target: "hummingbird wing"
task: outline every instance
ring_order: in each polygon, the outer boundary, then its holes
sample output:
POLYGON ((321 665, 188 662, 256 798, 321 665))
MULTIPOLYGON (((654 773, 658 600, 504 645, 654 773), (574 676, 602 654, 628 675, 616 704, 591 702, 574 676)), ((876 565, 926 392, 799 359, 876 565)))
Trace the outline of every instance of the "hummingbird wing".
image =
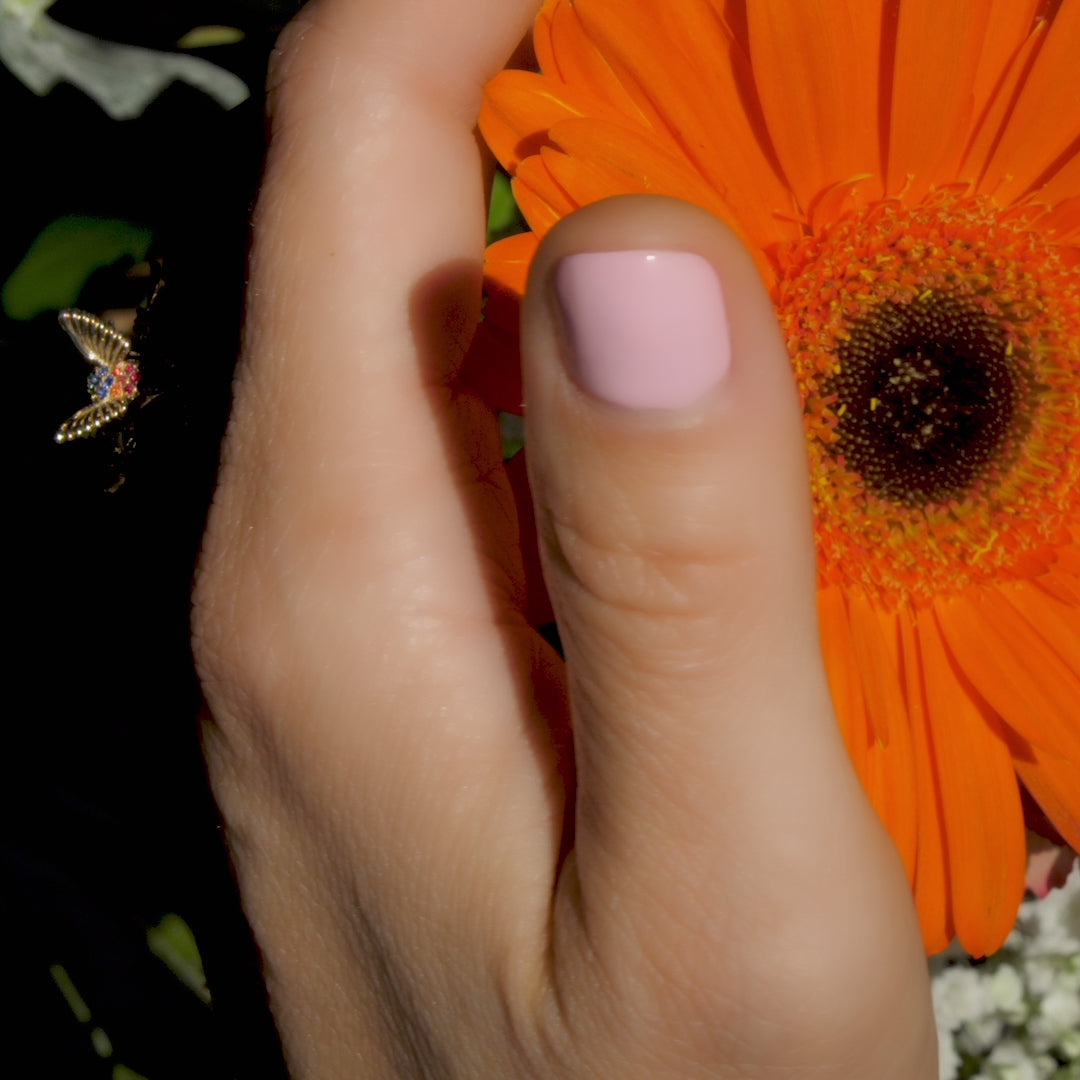
POLYGON ((105 424, 123 415, 127 410, 130 399, 110 398, 93 404, 77 411, 57 429, 54 438, 57 443, 63 443, 93 434, 105 424))
POLYGON ((59 321, 81 353, 89 362, 111 368, 118 362, 126 359, 131 351, 131 340, 94 315, 80 310, 69 309, 60 312, 59 321))

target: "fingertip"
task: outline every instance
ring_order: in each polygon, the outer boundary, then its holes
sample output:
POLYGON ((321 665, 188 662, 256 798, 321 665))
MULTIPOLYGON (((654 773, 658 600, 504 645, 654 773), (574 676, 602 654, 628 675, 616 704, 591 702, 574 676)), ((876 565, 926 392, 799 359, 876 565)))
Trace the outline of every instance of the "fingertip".
POLYGON ((522 350, 531 473, 544 519, 578 523, 601 550, 638 545, 705 563, 725 553, 796 570, 804 609, 813 608, 813 568, 807 466, 801 411, 789 360, 769 296, 752 258, 731 229, 699 207, 662 196, 619 196, 587 207, 561 221, 543 240, 531 268, 522 319, 522 350))

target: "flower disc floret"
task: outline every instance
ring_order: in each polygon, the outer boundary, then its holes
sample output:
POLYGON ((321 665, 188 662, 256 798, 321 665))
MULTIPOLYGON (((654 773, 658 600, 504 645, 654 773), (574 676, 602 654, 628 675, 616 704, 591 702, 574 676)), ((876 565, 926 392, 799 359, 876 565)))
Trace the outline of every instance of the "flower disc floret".
POLYGON ((856 586, 887 607, 955 594, 970 585, 1026 577, 1050 566, 1067 523, 1077 515, 1080 451, 1075 416, 1080 394, 1080 270, 1065 263, 1049 237, 1031 227, 1028 214, 1001 212, 990 199, 945 190, 909 209, 900 199, 881 201, 790 247, 780 255, 779 310, 802 395, 812 472, 822 582, 856 586))

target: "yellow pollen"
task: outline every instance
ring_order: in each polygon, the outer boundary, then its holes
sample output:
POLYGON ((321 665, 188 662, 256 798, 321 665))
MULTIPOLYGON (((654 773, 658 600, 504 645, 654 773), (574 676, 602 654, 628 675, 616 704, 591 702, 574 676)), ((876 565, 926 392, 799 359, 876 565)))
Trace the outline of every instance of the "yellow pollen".
POLYGON ((998 530, 992 530, 987 542, 983 545, 976 548, 972 554, 972 560, 977 561, 989 553, 993 546, 999 535, 998 530))

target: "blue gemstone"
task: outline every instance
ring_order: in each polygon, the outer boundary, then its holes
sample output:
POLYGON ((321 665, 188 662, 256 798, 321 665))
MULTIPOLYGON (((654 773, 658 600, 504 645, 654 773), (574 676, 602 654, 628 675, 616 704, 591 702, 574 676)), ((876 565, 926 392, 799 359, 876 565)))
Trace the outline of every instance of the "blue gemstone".
POLYGON ((88 392, 92 398, 103 400, 108 397, 115 380, 113 376, 104 368, 98 368, 93 371, 88 378, 87 383, 88 392))

